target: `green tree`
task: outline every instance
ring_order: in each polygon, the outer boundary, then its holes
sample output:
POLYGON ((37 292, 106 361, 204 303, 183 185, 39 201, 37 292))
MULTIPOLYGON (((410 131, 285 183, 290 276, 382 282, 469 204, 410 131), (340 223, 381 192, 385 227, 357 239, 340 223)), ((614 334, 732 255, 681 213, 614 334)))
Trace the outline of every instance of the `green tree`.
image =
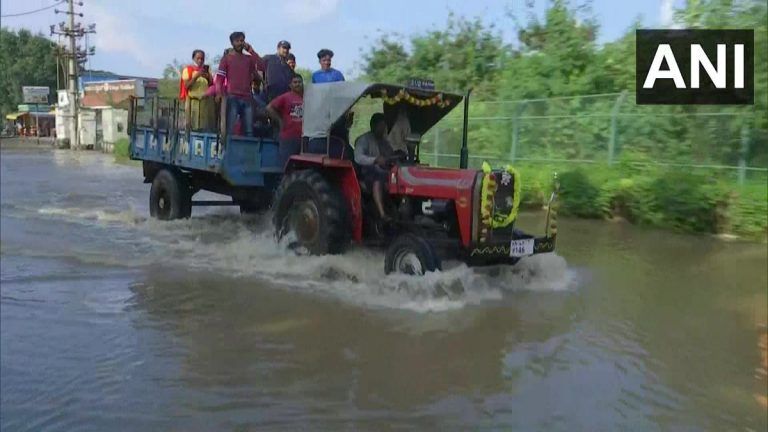
POLYGON ((56 83, 56 61, 54 55, 55 44, 40 34, 34 35, 27 30, 20 30, 16 32, 3 28, 0 32, 0 81, 0 115, 4 118, 5 114, 16 111, 17 105, 23 103, 21 86, 48 86, 55 97, 56 83))
POLYGON ((378 81, 402 82, 409 78, 432 78, 438 87, 458 91, 462 91, 471 86, 477 87, 476 92, 482 94, 489 94, 493 87, 492 83, 500 71, 508 52, 500 33, 492 25, 487 25, 478 18, 470 20, 450 14, 445 30, 437 30, 414 36, 409 39, 410 53, 406 50, 404 45, 396 35, 387 34, 380 37, 364 56, 364 72, 370 79, 378 81))

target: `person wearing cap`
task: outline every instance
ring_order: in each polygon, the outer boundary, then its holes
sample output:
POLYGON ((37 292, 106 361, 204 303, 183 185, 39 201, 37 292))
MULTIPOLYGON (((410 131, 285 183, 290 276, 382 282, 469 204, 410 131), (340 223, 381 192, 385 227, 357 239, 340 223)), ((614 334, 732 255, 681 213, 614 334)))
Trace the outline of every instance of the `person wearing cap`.
POLYGON ((289 91, 291 82, 294 72, 288 64, 288 56, 290 53, 291 45, 288 41, 282 40, 277 44, 277 53, 273 55, 268 55, 263 58, 265 67, 265 85, 268 103, 277 97, 289 91))
POLYGON ((333 51, 326 49, 321 49, 317 54, 321 69, 312 74, 312 84, 345 81, 343 74, 339 71, 331 67, 332 58, 334 55, 333 51))

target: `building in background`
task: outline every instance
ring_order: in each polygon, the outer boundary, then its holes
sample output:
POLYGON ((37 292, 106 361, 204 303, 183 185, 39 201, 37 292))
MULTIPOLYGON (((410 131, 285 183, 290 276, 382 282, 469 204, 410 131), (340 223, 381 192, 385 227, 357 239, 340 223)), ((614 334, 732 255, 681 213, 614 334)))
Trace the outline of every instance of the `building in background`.
MULTIPOLYGON (((148 98, 157 95, 159 79, 122 75, 100 71, 85 71, 80 76, 79 83, 81 107, 78 120, 81 147, 110 152, 117 141, 121 138, 128 138, 127 131, 128 105, 130 97, 148 98)), ((72 122, 63 120, 72 118, 72 109, 67 91, 59 90, 56 112, 57 135, 60 146, 68 146, 72 132, 72 122)))
POLYGON ((21 104, 17 106, 17 112, 7 114, 5 118, 7 132, 20 136, 37 136, 37 128, 39 127, 39 136, 44 137, 56 136, 56 120, 55 113, 50 105, 44 104, 37 105, 31 104, 21 104))

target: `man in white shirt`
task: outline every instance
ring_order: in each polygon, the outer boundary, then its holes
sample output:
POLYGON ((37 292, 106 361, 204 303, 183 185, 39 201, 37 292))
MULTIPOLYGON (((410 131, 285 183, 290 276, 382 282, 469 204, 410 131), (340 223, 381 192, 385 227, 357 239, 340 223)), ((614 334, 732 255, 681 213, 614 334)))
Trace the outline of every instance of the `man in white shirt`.
POLYGON ((406 154, 408 154, 407 139, 411 132, 410 122, 407 113, 407 108, 402 102, 399 108, 397 117, 387 138, 391 146, 394 151, 401 151, 406 154))
POLYGON ((362 179, 373 192, 373 197, 382 220, 387 221, 391 219, 385 212, 383 203, 384 187, 388 180, 388 164, 393 152, 387 140, 387 128, 385 118, 382 113, 374 113, 370 121, 370 131, 358 137, 355 143, 354 155, 355 161, 361 168, 362 179))

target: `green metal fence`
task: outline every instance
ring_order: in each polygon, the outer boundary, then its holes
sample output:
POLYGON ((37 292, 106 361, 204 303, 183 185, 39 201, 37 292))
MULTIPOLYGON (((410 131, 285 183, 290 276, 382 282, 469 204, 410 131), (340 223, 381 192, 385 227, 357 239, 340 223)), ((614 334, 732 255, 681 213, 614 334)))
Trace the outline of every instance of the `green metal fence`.
MULTIPOLYGON (((471 101, 469 133, 470 164, 477 167, 484 160, 499 163, 611 164, 628 160, 637 165, 652 165, 695 170, 712 170, 742 183, 748 178, 765 178, 768 173, 768 132, 755 127, 757 116, 768 114, 756 112, 753 107, 713 106, 680 106, 636 105, 633 92, 615 93, 514 101, 471 101)), ((461 141, 462 112, 457 108, 430 131, 422 140, 421 160, 439 166, 458 166, 461 141)), ((381 108, 374 100, 357 108, 353 138, 365 130, 371 113, 381 108)))

